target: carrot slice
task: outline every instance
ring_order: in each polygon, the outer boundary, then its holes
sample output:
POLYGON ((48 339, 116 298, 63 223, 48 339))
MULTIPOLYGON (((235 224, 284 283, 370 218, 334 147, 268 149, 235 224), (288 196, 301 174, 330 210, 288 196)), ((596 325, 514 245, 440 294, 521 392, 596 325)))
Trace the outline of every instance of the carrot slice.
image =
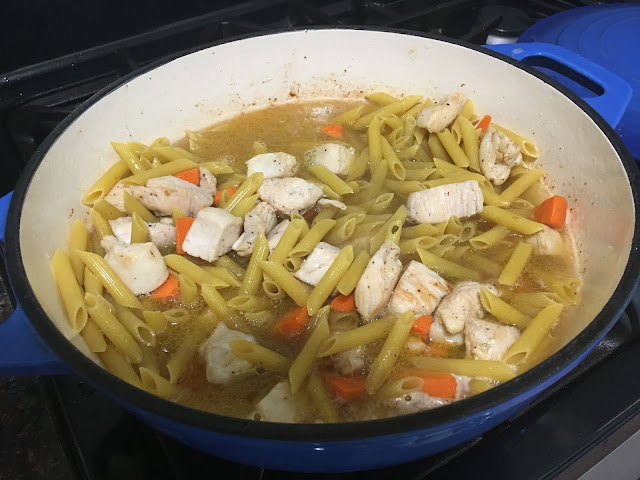
POLYGON ((318 210, 316 209, 312 209, 303 214, 303 218, 308 221, 312 221, 318 213, 318 210))
POLYGON ((321 129, 322 133, 333 138, 337 138, 338 139, 343 137, 343 129, 342 125, 336 124, 338 125, 329 125, 321 129))
POLYGON ((307 324, 309 317, 306 307, 301 307, 293 310, 283 319, 274 326, 274 333, 283 338, 287 338, 293 336, 301 334, 304 330, 307 324))
POLYGON ((415 320, 411 330, 415 333, 423 337, 428 337, 430 328, 434 318, 430 315, 423 315, 415 320))
POLYGON ((427 375, 420 375, 424 381, 422 391, 433 397, 455 399, 457 392, 457 382, 453 375, 446 373, 431 373, 427 375))
POLYGON ((193 390, 198 390, 207 385, 206 372, 206 365, 201 356, 199 355, 195 355, 188 364, 185 370, 179 379, 178 384, 186 388, 193 390))
POLYGON ((169 275, 166 281, 155 290, 151 296, 152 299, 157 300, 162 300, 177 299, 180 294, 180 290, 179 281, 177 277, 173 275, 169 275))
POLYGON ((193 223, 195 219, 190 217, 181 217, 176 220, 176 253, 181 255, 185 254, 185 253, 182 247, 186 236, 193 223))
POLYGON ((490 115, 485 115, 476 126, 476 129, 480 129, 483 134, 485 131, 491 123, 492 119, 490 115))
POLYGON ((195 185, 200 185, 200 173, 199 168, 193 168, 179 173, 174 175, 176 177, 191 183, 195 185))
POLYGON ((567 201, 564 197, 556 195, 546 200, 535 208, 533 211, 533 217, 535 221, 556 229, 562 229, 565 223, 568 205, 567 201))
POLYGON ((230 195, 232 195, 237 191, 237 187, 229 187, 224 189, 217 192, 214 199, 214 204, 216 207, 220 204, 224 192, 229 192, 230 195))
POLYGON ((325 376, 325 380, 329 387, 342 399, 346 401, 350 400, 364 393, 366 389, 366 377, 361 376, 355 377, 345 377, 334 375, 325 376))
POLYGON ((347 295, 339 295, 332 300, 330 304, 331 309, 342 312, 350 312, 355 311, 356 307, 354 293, 347 295))

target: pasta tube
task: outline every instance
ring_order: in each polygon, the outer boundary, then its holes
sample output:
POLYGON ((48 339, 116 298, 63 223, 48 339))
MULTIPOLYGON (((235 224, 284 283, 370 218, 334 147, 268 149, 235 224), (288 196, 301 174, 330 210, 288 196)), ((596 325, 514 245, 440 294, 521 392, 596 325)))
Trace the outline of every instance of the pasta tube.
POLYGON ((498 279, 499 284, 511 286, 514 285, 522 273, 533 250, 533 246, 530 244, 522 242, 518 242, 512 254, 498 279))
POLYGON ((307 305, 308 314, 313 315, 317 312, 334 290, 341 279, 345 274, 353 261, 353 247, 350 245, 343 248, 332 263, 327 271, 312 291, 308 298, 307 305))
POLYGON ((234 340, 229 342, 232 351, 238 356, 258 366, 281 375, 287 375, 291 366, 291 362, 287 357, 256 343, 244 340, 234 340))
POLYGON ((128 166, 124 161, 120 160, 110 167, 91 188, 87 191, 82 200, 83 204, 90 206, 107 195, 116 184, 129 170, 128 166))
POLYGON ((507 381, 515 377, 515 370, 510 366, 504 363, 497 361, 469 359, 439 358, 422 356, 411 357, 411 361, 418 369, 429 372, 445 372, 463 376, 487 378, 502 382, 507 381))
POLYGON ((319 414, 322 420, 327 423, 336 423, 341 421, 340 417, 334 406, 331 398, 327 392, 323 382, 318 373, 317 370, 313 370, 310 376, 307 391, 308 395, 319 414))
POLYGON ((360 251, 338 283, 337 286, 338 291, 343 295, 349 295, 354 290, 368 263, 371 257, 366 251, 360 251))
POLYGON ((328 319, 330 308, 329 306, 325 306, 317 312, 315 326, 307 341, 296 358, 291 365, 288 376, 290 381, 292 393, 296 393, 299 389, 306 378, 310 373, 318 355, 320 349, 324 343, 329 337, 330 332, 328 323, 328 319))
POLYGON ((524 218, 495 206, 490 205, 486 205, 480 215, 485 219, 493 222, 512 230, 523 234, 530 235, 538 232, 544 229, 544 225, 534 221, 524 218))
POLYGON ((319 357, 323 357, 347 351, 372 342, 388 335, 397 319, 396 315, 389 314, 384 317, 357 328, 338 333, 330 337, 322 346, 318 353, 319 357))

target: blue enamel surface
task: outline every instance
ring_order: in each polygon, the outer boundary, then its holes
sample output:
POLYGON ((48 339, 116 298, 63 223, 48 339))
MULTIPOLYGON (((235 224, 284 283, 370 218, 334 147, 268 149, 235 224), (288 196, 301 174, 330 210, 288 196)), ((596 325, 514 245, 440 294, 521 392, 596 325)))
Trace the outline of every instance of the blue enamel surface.
MULTIPOLYGON (((640 4, 611 4, 590 6, 566 11, 552 16, 538 22, 524 33, 520 38, 519 42, 542 42, 556 45, 576 53, 614 73, 629 83, 633 90, 633 95, 630 103, 619 123, 616 130, 636 159, 640 158, 640 78, 640 4)), ((568 84, 559 78, 557 79, 580 95, 584 93, 584 89, 568 84)))
POLYGON ((632 97, 633 91, 631 87, 626 81, 602 67, 568 50, 550 44, 540 43, 517 43, 519 44, 492 45, 486 47, 498 52, 502 53, 520 61, 525 61, 533 57, 552 60, 592 81, 604 91, 603 95, 596 96, 587 89, 572 81, 561 75, 545 70, 545 72, 574 90, 612 126, 616 126, 622 118, 632 97))
MULTIPOLYGON (((0 375, 13 375, 46 374, 62 373, 68 370, 48 349, 34 330, 21 307, 20 305, 10 317, 0 324, 0 375)), ((7 220, 7 216, 12 196, 12 192, 0 198, 0 242, 4 242, 4 237, 7 220)))

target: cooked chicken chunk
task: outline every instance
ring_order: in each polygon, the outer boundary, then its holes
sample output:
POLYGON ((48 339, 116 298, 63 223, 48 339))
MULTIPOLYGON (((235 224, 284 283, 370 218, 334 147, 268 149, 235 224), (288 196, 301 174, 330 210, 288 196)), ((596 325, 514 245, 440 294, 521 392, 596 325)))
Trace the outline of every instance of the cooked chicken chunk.
POLYGON ((464 344, 464 332, 460 332, 455 334, 450 334, 446 329, 443 323, 441 318, 434 318, 434 320, 429 331, 429 338, 431 342, 445 343, 451 345, 459 346, 464 344))
POLYGON ((348 375, 361 370, 365 367, 364 352, 364 346, 360 346, 353 349, 333 355, 331 358, 336 369, 343 375, 348 375))
POLYGON ((436 273, 421 263, 416 261, 411 261, 401 276, 390 300, 389 305, 389 310, 399 314, 408 311, 413 311, 416 316, 431 314, 439 304, 441 299, 452 290, 450 285, 436 273))
POLYGON ((149 242, 145 243, 127 244, 110 235, 102 238, 101 245, 106 251, 104 258, 107 263, 130 290, 136 295, 140 295, 150 293, 164 283, 168 277, 169 273, 161 254, 153 243, 149 242))
POLYGON ((456 118, 460 112, 465 101, 464 97, 461 93, 456 92, 440 101, 433 106, 424 108, 416 120, 416 126, 425 128, 431 133, 440 132, 451 124, 456 118))
POLYGON ((399 259, 400 251, 399 247, 388 239, 371 258, 355 289, 355 302, 358 311, 366 321, 370 321, 383 312, 389 301, 402 270, 402 264, 399 259))
POLYGON ((499 295, 497 289, 491 285, 474 282, 461 282, 455 287, 451 293, 444 298, 436 310, 434 319, 441 320, 448 333, 455 334, 463 332, 466 320, 477 318, 484 315, 484 309, 481 304, 480 295, 483 287, 495 295, 499 295))
POLYGON ((146 186, 133 186, 129 187, 132 195, 144 205, 148 209, 158 212, 162 215, 171 215, 173 210, 177 210, 188 216, 193 217, 203 208, 210 206, 213 202, 213 196, 201 188, 189 182, 173 176, 165 176, 163 177, 152 178, 147 181, 146 186))
POLYGON ((349 166, 356 153, 355 149, 347 145, 335 143, 329 143, 316 146, 310 149, 305 152, 305 157, 310 164, 323 165, 332 172, 336 174, 346 174, 349 166))
POLYGON ((248 256, 252 254, 256 240, 261 232, 266 235, 273 230, 277 223, 276 210, 271 206, 264 202, 259 202, 250 212, 246 214, 244 221, 244 232, 233 245, 233 249, 241 256, 248 256))
POLYGON ((296 402, 292 393, 289 381, 284 380, 279 383, 257 404, 256 409, 248 418, 262 421, 286 423, 295 423, 297 420, 296 402))
POLYGON ((500 361, 507 351, 515 342, 519 338, 520 334, 519 330, 515 327, 511 326, 503 326, 496 323, 478 319, 468 319, 464 328, 465 336, 466 355, 471 358, 482 360, 493 360, 500 361))
POLYGON ((324 242, 320 242, 303 262, 298 270, 294 273, 294 277, 310 285, 316 286, 328 270, 332 263, 341 251, 341 249, 324 242))
POLYGON ((199 211, 183 242, 183 250, 188 254, 210 262, 214 261, 231 250, 232 246, 240 236, 242 229, 242 219, 222 209, 213 207, 207 207, 199 211))
POLYGON ((327 205, 336 207, 340 209, 341 210, 346 210, 347 206, 343 203, 336 200, 332 200, 324 198, 318 200, 317 204, 322 206, 327 205))
POLYGON ((534 250, 540 255, 562 255, 564 251, 564 242, 561 234, 557 231, 549 227, 545 226, 544 229, 532 235, 525 239, 525 242, 534 246, 534 250))
POLYGON ((199 179, 199 187, 214 197, 217 192, 217 180, 213 174, 205 167, 199 167, 200 176, 199 179))
POLYGON ((391 407, 395 410, 395 414, 402 415, 428 410, 451 403, 451 399, 432 397, 426 393, 419 391, 417 392, 413 392, 405 396, 387 400, 384 401, 385 404, 391 407))
POLYGON ((323 198, 323 192, 319 187, 300 178, 295 177, 291 178, 273 178, 264 180, 258 191, 260 198, 271 205, 278 211, 287 215, 293 212, 302 213, 313 207, 319 199, 323 198))
POLYGON ((253 336, 234 330, 228 328, 224 322, 220 322, 211 335, 201 346, 200 351, 206 362, 206 372, 207 380, 212 383, 217 385, 226 384, 250 372, 255 370, 255 365, 248 361, 241 358, 234 354, 228 342, 236 340, 244 340, 253 342, 257 341, 253 336))
POLYGON ((268 245, 269 245, 270 252, 274 252, 273 251, 279 242, 288 227, 291 223, 289 219, 286 219, 281 222, 275 226, 267 236, 268 245))
POLYGON ((130 187, 124 185, 120 183, 116 183, 116 184, 105 197, 104 200, 110 203, 116 208, 122 212, 126 212, 124 205, 124 192, 130 192, 130 187))
MULTIPOLYGON (((176 236, 175 226, 172 225, 170 217, 154 223, 147 223, 149 234, 149 240, 159 248, 166 247, 175 244, 176 236)), ((132 222, 132 218, 127 216, 118 218, 114 220, 110 220, 109 223, 115 236, 121 241, 128 244, 131 243, 132 222)))
POLYGON ((485 134, 481 142, 479 152, 480 166, 483 174, 495 185, 502 185, 508 178, 512 168, 522 162, 521 147, 512 141, 508 136, 501 132, 490 127, 485 134))
POLYGON ((438 186, 409 194, 407 198, 407 211, 409 219, 417 223, 436 223, 449 220, 452 215, 461 218, 468 217, 482 212, 484 198, 477 181, 470 180, 468 181, 438 186))
POLYGON ((247 166, 247 177, 254 173, 262 172, 265 179, 273 178, 292 177, 297 172, 298 166, 295 156, 282 152, 277 152, 273 153, 267 153, 256 155, 246 162, 247 166))

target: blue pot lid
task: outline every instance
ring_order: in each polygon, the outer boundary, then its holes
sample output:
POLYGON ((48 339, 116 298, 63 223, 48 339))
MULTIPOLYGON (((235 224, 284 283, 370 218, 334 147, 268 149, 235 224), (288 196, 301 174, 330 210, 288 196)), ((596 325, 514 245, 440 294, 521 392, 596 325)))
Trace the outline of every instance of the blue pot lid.
MULTIPOLYGON (((605 4, 572 9, 543 19, 531 27, 520 37, 519 42, 539 42, 555 44, 572 51, 613 72, 628 82, 633 89, 633 96, 627 109, 616 130, 635 158, 640 160, 640 4, 605 4)), ((586 89, 561 77, 556 78, 580 95, 594 95, 586 89)))

